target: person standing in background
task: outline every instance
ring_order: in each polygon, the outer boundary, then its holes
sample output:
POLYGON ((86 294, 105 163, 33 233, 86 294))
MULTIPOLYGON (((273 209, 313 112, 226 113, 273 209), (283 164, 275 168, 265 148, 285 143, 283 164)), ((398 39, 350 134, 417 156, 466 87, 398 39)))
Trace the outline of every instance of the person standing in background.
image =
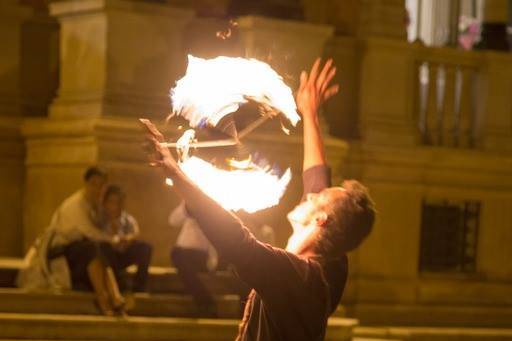
POLYGON ((199 277, 199 273, 213 271, 217 268, 218 260, 217 253, 197 224, 197 223, 188 213, 184 202, 174 209, 169 217, 169 225, 176 227, 181 227, 176 243, 171 252, 171 259, 177 270, 187 292, 192 295, 196 303, 199 315, 207 317, 212 317, 216 316, 216 309, 215 302, 211 294, 199 277))

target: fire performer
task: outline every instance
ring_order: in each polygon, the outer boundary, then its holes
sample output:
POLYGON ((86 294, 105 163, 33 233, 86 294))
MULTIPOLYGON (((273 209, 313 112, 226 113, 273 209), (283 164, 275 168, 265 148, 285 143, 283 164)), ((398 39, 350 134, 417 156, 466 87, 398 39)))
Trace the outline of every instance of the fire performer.
POLYGON ((320 59, 317 59, 309 74, 302 72, 296 101, 303 118, 304 148, 303 171, 304 193, 303 200, 287 216, 294 230, 285 250, 258 242, 238 218, 202 192, 181 170, 167 148, 160 144, 164 136, 147 120, 141 120, 149 132, 148 137, 151 148, 151 164, 162 168, 173 181, 176 192, 185 200, 187 207, 219 254, 234 265, 240 278, 253 288, 249 296, 237 340, 323 340, 329 316, 334 312, 341 298, 347 277, 348 265, 346 253, 356 248, 371 231, 375 213, 372 202, 365 187, 356 181, 345 181, 341 187, 330 187, 330 171, 327 165, 318 120, 318 112, 322 103, 338 92, 338 85, 330 85, 336 71, 330 59, 320 70, 320 59))

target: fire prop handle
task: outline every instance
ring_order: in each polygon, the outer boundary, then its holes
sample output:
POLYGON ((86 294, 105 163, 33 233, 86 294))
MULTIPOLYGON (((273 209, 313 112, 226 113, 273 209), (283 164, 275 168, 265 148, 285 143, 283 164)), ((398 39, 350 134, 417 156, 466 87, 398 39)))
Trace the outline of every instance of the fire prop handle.
MULTIPOLYGON (((245 137, 251 132, 260 126, 270 118, 273 116, 270 113, 259 118, 250 124, 246 127, 238 134, 237 139, 228 139, 208 141, 198 142, 192 142, 188 147, 201 148, 217 147, 226 146, 231 146, 239 144, 241 139, 245 137)), ((175 148, 177 144, 173 142, 163 142, 159 144, 168 148, 175 148)))

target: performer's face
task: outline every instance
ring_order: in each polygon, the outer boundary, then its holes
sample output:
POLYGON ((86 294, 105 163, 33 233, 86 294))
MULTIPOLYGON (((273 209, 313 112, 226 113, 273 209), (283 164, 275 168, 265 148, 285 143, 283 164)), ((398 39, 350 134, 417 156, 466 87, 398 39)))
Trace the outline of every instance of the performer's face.
POLYGON ((334 201, 339 200, 344 194, 343 188, 339 187, 335 187, 326 189, 319 193, 311 193, 307 195, 306 199, 294 208, 287 216, 290 223, 293 229, 293 233, 288 242, 287 249, 292 252, 299 253, 310 245, 307 245, 313 240, 312 236, 318 232, 318 228, 322 228, 328 217, 328 212, 334 201))

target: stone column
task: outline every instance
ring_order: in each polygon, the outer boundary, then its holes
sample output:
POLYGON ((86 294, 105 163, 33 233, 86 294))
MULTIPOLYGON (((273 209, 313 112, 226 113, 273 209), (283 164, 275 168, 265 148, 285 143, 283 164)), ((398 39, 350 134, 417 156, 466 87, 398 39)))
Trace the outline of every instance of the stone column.
POLYGON ((406 25, 406 14, 405 1, 399 0, 378 1, 372 0, 304 0, 304 10, 306 20, 316 23, 328 24, 334 26, 337 32, 347 35, 361 37, 384 37, 404 40, 407 38, 406 25))
POLYGON ((174 8, 164 4, 117 0, 78 0, 70 2, 55 2, 50 5, 51 14, 58 18, 61 25, 60 43, 61 47, 60 58, 61 71, 58 95, 51 106, 50 115, 54 117, 76 117, 110 115, 131 116, 149 113, 163 114, 169 111, 168 93, 173 81, 183 68, 185 60, 182 51, 182 30, 192 15, 191 11, 174 8))
POLYGON ((235 17, 250 15, 254 15, 284 19, 299 20, 303 19, 303 14, 302 1, 300 0, 245 0, 231 0, 228 9, 228 15, 235 17))
POLYGON ((59 77, 59 26, 56 19, 49 16, 47 8, 36 8, 34 15, 24 23, 22 31, 22 45, 21 56, 23 66, 21 70, 22 104, 22 111, 24 116, 30 117, 39 116, 46 117, 48 114, 49 105, 56 95, 59 77))
POLYGON ((19 131, 22 118, 21 101, 21 50, 22 28, 23 23, 31 14, 30 9, 19 6, 16 0, 0 1, 0 40, 2 44, 2 51, 0 55, 0 137, 0 165, 0 220, 3 226, 0 232, 0 256, 20 256, 22 251, 22 225, 21 221, 22 213, 23 183, 23 162, 24 152, 23 143, 19 131))
POLYGON ((509 50, 509 47, 507 37, 507 26, 509 6, 508 0, 488 0, 484 2, 484 18, 482 28, 482 39, 478 47, 482 49, 503 50, 509 50))
POLYGON ((170 7, 168 3, 116 0, 77 0, 50 3, 50 12, 60 22, 60 73, 58 94, 50 107, 49 118, 32 118, 24 121, 23 132, 26 139, 26 185, 23 218, 23 241, 26 249, 47 225, 53 212, 64 199, 82 186, 82 175, 87 166, 96 164, 108 170, 110 181, 121 185, 127 191, 127 208, 139 221, 143 238, 155 245, 155 263, 169 264, 168 253, 177 232, 168 228, 167 217, 172 207, 178 204, 176 199, 164 185, 160 172, 147 166, 142 147, 142 132, 137 121, 138 117, 150 115, 157 121, 164 119, 170 108, 168 92, 184 69, 186 58, 183 47, 184 28, 193 16, 193 11, 170 7))
POLYGON ((417 75, 414 57, 414 50, 407 42, 379 39, 368 39, 363 48, 364 52, 361 59, 361 70, 359 104, 359 128, 362 140, 367 143, 375 145, 414 146, 419 139, 417 126, 413 114, 417 88, 415 85, 417 81, 417 75))
POLYGON ((486 72, 481 79, 479 92, 483 98, 484 107, 479 108, 478 122, 481 129, 483 147, 487 149, 512 152, 512 100, 511 96, 512 82, 512 55, 503 53, 489 52, 485 55, 486 72))
MULTIPOLYGON (((267 62, 282 76, 286 84, 295 90, 299 84, 299 78, 302 70, 309 70, 317 57, 323 56, 325 44, 332 35, 334 31, 333 27, 288 20, 283 20, 257 16, 247 16, 238 18, 240 47, 242 55, 246 57, 255 58, 267 62)), ((328 130, 326 121, 321 115, 322 130, 327 134, 328 130)))
POLYGON ((31 11, 27 8, 18 5, 16 0, 8 0, 0 2, 0 35, 3 47, 0 56, 0 116, 11 116, 21 114, 21 79, 20 75, 21 71, 21 53, 22 31, 23 22, 29 18, 31 11))
POLYGON ((242 54, 248 57, 259 59, 268 63, 282 75, 286 83, 293 88, 298 85, 301 70, 309 69, 316 57, 323 55, 325 42, 333 35, 333 28, 325 25, 318 25, 295 21, 283 20, 257 16, 245 16, 238 18, 240 46, 242 50, 242 54))

